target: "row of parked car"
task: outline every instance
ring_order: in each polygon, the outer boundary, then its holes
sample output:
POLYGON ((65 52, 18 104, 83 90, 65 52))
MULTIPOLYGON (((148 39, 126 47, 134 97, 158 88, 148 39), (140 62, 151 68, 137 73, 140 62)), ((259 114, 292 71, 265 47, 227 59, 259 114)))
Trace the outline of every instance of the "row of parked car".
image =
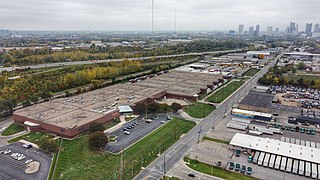
MULTIPOLYGON (((21 153, 15 152, 14 154, 13 152, 10 156, 14 159, 20 161, 26 158, 26 157, 25 155, 21 153)), ((4 149, 6 150, 2 150, 1 149, 0 154, 2 154, 6 155, 11 153, 13 151, 10 149, 4 149)), ((34 161, 31 159, 29 159, 27 160, 23 163, 28 164, 34 161)))
POLYGON ((267 91, 269 93, 275 92, 278 93, 295 92, 315 94, 316 96, 316 94, 320 94, 319 90, 311 88, 305 88, 290 86, 270 86, 267 91))
POLYGON ((247 167, 244 165, 241 166, 239 163, 230 162, 229 165, 229 170, 234 170, 241 173, 249 175, 253 174, 252 173, 252 167, 247 167))

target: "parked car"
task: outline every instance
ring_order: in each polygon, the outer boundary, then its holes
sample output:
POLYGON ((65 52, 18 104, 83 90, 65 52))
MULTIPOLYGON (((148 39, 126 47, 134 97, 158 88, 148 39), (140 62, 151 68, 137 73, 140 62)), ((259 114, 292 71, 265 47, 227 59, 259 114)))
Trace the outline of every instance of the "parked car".
POLYGON ((130 135, 130 132, 128 131, 124 131, 125 136, 126 135, 130 135))
POLYGON ((250 175, 252 174, 252 168, 251 167, 247 167, 247 174, 250 175))
POLYGON ((191 177, 196 177, 195 174, 191 173, 189 173, 188 176, 191 177))
POLYGON ((246 167, 247 166, 243 165, 242 164, 241 173, 245 173, 246 171, 246 167))
POLYGON ((31 159, 29 159, 25 161, 25 164, 28 164, 34 161, 31 159))
POLYGON ((237 163, 235 167, 235 171, 240 171, 240 164, 237 163))
POLYGON ((160 121, 160 123, 165 124, 167 122, 163 121, 160 121))
POLYGON ((229 169, 232 170, 233 170, 235 165, 234 162, 230 162, 229 165, 229 169))

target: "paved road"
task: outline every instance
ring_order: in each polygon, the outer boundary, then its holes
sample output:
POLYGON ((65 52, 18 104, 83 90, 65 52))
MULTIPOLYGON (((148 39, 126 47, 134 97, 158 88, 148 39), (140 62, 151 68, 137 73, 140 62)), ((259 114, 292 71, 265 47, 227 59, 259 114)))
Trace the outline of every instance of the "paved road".
MULTIPOLYGON (((65 62, 51 63, 41 64, 26 66, 19 66, 19 68, 28 68, 33 69, 51 67, 71 66, 74 65, 93 64, 98 63, 113 62, 122 61, 125 59, 108 59, 106 60, 97 60, 81 61, 65 62)), ((217 51, 212 52, 192 53, 180 54, 170 55, 154 56, 150 57, 132 58, 128 58, 128 60, 143 60, 153 58, 158 58, 177 57, 193 55, 213 54, 220 53, 231 52, 235 52, 243 49, 233 49, 235 50, 217 51)), ((17 67, 3 67, 5 68, 0 68, 0 73, 5 70, 8 71, 12 71, 17 67)))
MULTIPOLYGON (((170 169, 187 153, 189 149, 201 139, 206 133, 210 131, 213 126, 220 121, 223 120, 223 116, 232 108, 233 104, 238 102, 249 92, 253 85, 257 83, 258 79, 264 75, 268 70, 272 66, 276 63, 276 60, 282 57, 284 52, 279 55, 268 65, 263 68, 263 69, 250 79, 241 87, 226 100, 220 104, 215 111, 210 114, 199 123, 177 142, 166 151, 140 173, 134 179, 138 180, 143 179, 159 179, 163 177, 164 173, 170 169), (160 166, 165 166, 164 171, 158 170, 160 166)), ((288 48, 285 52, 289 49, 288 48)))

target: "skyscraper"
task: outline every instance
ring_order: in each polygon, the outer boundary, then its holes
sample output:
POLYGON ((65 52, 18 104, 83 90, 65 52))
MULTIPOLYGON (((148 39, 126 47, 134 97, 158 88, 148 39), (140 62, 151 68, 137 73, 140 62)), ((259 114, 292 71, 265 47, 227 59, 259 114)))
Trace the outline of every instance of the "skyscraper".
POLYGON ((276 29, 275 27, 275 33, 277 36, 280 32, 280 30, 278 26, 276 29))
POLYGON ((314 27, 314 32, 319 32, 320 31, 319 28, 319 23, 316 23, 314 27))
POLYGON ((307 35, 310 35, 312 31, 312 23, 306 23, 306 27, 305 32, 307 35))
POLYGON ((268 26, 267 29, 267 35, 271 36, 273 33, 273 27, 272 26, 268 26))
POLYGON ((254 28, 255 27, 251 26, 249 28, 249 35, 252 36, 254 35, 254 28))
POLYGON ((258 24, 257 23, 256 28, 255 35, 258 36, 260 32, 260 25, 258 24))
POLYGON ((290 23, 289 30, 289 34, 292 34, 296 31, 296 27, 295 22, 291 21, 290 23))
POLYGON ((242 35, 244 32, 244 25, 243 24, 239 25, 239 27, 238 34, 242 35))

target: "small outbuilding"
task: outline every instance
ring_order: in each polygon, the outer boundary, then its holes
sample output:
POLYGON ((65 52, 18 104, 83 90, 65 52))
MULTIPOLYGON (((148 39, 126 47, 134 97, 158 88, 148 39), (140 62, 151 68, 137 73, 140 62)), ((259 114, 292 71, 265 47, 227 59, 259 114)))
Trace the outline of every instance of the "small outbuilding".
POLYGON ((132 115, 133 113, 133 112, 132 108, 128 105, 121 105, 123 106, 118 106, 119 111, 121 115, 132 115))

